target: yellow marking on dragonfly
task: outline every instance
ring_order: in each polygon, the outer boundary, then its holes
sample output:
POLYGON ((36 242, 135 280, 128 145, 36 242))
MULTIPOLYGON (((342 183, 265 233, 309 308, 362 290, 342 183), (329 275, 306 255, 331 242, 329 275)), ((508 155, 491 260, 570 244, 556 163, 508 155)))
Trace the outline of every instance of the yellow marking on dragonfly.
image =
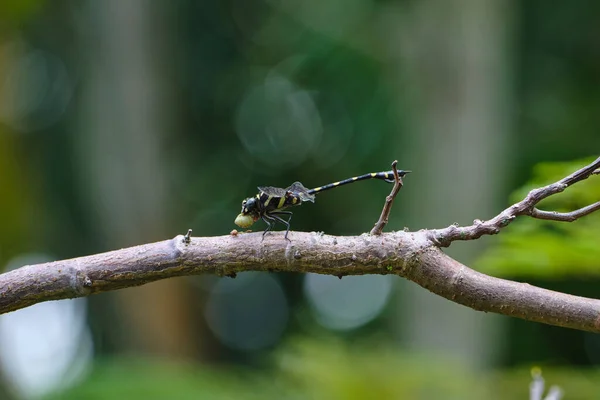
POLYGON ((293 197, 292 200, 292 204, 296 205, 295 204, 297 203, 298 199, 297 197, 293 197))
POLYGON ((285 202, 286 197, 281 197, 278 204, 277 208, 279 209, 282 208, 285 202))
POLYGON ((388 177, 388 173, 386 173, 388 172, 384 173, 384 177, 387 179, 390 179, 388 177))
POLYGON ((340 184, 339 180, 338 182, 335 182, 332 184, 334 187, 339 185, 340 184))
POLYGON ((269 195, 267 199, 264 203, 264 206, 267 207, 269 203, 273 197, 274 196, 269 195))
POLYGON ((374 177, 372 178, 376 177, 377 173, 371 173, 371 175, 370 173, 371 177, 374 177))
POLYGON ((355 181, 359 178, 355 176, 355 177, 350 178, 354 181, 355 181))
POLYGON ((313 190, 316 192, 317 192, 321 190, 322 188, 323 187, 318 187, 313 190))

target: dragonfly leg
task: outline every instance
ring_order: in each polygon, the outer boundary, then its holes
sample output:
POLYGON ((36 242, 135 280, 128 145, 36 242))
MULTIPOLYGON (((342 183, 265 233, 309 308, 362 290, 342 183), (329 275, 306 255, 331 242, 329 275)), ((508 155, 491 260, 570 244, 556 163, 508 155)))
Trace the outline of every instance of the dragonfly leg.
POLYGON ((291 211, 273 211, 275 212, 271 212, 270 215, 289 215, 288 223, 290 222, 293 214, 291 211))
POLYGON ((286 232, 284 238, 289 241, 291 241, 292 240, 288 239, 288 235, 290 228, 290 223, 292 216, 293 215, 291 211, 277 211, 279 212, 274 212, 269 214, 269 216, 278 221, 286 225, 286 232), (280 215, 289 215, 289 217, 287 221, 279 216, 280 215))
POLYGON ((266 214, 265 214, 260 218, 267 224, 267 228, 264 231, 262 236, 262 240, 264 240, 264 237, 268 231, 270 231, 273 226, 275 222, 275 220, 270 216, 266 214))

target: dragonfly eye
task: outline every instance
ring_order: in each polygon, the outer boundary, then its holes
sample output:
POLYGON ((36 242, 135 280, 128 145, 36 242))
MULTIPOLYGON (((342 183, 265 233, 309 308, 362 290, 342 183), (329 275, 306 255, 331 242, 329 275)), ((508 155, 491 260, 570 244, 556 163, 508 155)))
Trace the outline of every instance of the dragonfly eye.
POLYGON ((251 213, 256 210, 257 207, 256 198, 247 198, 249 199, 245 199, 242 203, 242 213, 246 214, 251 213))
POLYGON ((256 207, 256 199, 254 198, 250 198, 246 200, 246 205, 245 203, 246 209, 250 211, 256 207))

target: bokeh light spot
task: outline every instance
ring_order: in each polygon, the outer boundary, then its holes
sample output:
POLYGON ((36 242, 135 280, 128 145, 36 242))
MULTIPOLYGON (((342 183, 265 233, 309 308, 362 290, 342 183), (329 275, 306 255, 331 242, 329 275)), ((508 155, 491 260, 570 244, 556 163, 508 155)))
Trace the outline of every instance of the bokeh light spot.
POLYGON ((219 340, 229 347, 239 350, 257 350, 272 346, 278 342, 282 335, 287 324, 289 311, 285 295, 280 283, 275 278, 265 273, 249 272, 239 274, 237 279, 223 278, 216 283, 211 291, 206 304, 205 314, 208 325, 219 340))
MULTIPOLYGON (((75 299, 48 302, 37 304, 24 309, 0 316, 0 365, 4 375, 23 397, 37 397, 68 386, 81 378, 91 363, 93 355, 93 343, 86 319, 86 299, 75 299)), ((46 262, 50 259, 41 255, 25 255, 12 260, 6 268, 11 269, 28 264, 46 262)))
POLYGON ((55 55, 38 49, 30 49, 16 42, 7 53, 8 65, 7 70, 0 83, 0 120, 17 131, 28 132, 45 128, 52 125, 61 119, 72 97, 73 85, 62 60, 55 55))
POLYGON ((383 310, 389 299, 392 288, 391 276, 370 275, 360 276, 349 276, 342 279, 333 276, 316 274, 306 274, 304 281, 304 292, 319 322, 325 327, 336 330, 348 330, 360 327, 376 318, 383 310))
POLYGON ((263 83, 249 88, 238 108, 236 118, 236 132, 246 151, 261 163, 278 168, 292 167, 305 161, 319 142, 322 134, 322 125, 319 113, 313 100, 307 91, 301 90, 286 78, 277 74, 269 74, 263 83))

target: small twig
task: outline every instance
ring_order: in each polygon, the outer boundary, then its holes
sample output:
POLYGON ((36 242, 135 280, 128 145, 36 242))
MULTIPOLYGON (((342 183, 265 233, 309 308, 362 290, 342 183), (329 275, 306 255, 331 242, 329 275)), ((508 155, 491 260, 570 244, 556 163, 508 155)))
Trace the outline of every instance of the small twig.
POLYGON ((562 179, 559 183, 565 184, 566 186, 570 186, 573 184, 586 179, 590 176, 598 173, 600 165, 600 157, 593 162, 587 166, 582 168, 579 170, 562 179))
POLYGON ((183 236, 183 242, 187 244, 188 244, 192 241, 191 240, 192 229, 188 229, 187 233, 183 236))
POLYGON ((389 214, 390 214, 394 199, 403 185, 402 178, 399 176, 397 168, 397 159, 392 164, 392 168, 394 175, 394 185, 391 192, 387 197, 381 214, 379 218, 369 234, 377 236, 381 234, 389 219, 389 214))
POLYGON ((532 210, 530 216, 539 219, 559 221, 566 222, 572 222, 595 211, 600 209, 600 201, 587 206, 571 212, 561 213, 553 211, 545 211, 534 208, 532 210))
POLYGON ((497 234, 502 228, 508 225, 518 216, 526 215, 539 219, 570 222, 600 209, 600 201, 574 211, 566 213, 539 210, 535 206, 542 200, 563 191, 568 187, 599 173, 600 169, 600 157, 589 165, 550 185, 532 190, 528 194, 523 200, 509 207, 493 218, 487 221, 476 220, 472 225, 463 227, 456 225, 452 225, 446 228, 429 231, 429 238, 437 245, 441 247, 448 247, 454 240, 473 240, 485 235, 497 234))

